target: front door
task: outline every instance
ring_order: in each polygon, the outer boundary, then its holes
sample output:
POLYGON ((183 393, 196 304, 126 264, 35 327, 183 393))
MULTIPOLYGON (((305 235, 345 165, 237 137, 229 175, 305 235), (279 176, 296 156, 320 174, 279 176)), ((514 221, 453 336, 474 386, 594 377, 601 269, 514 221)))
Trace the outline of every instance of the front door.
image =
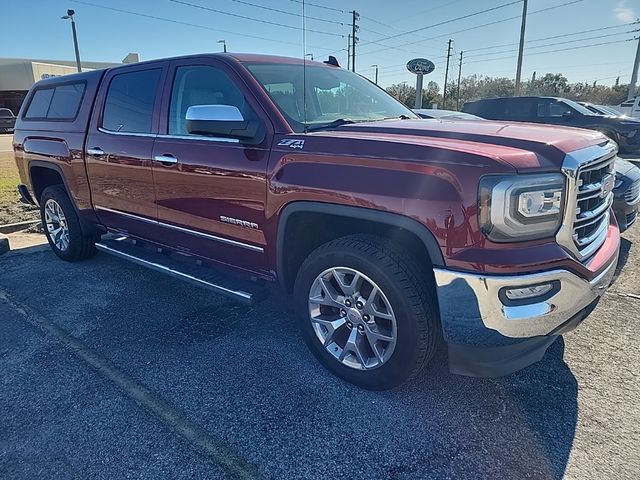
POLYGON ((160 131, 153 148, 155 192, 159 225, 166 228, 164 240, 191 253, 251 270, 266 268, 264 226, 266 190, 266 174, 271 126, 267 118, 248 91, 244 91, 235 73, 212 59, 172 61, 163 98, 160 122, 160 131), (245 119, 259 120, 261 126, 259 138, 240 141, 238 139, 190 134, 187 130, 186 110, 193 105, 229 105, 237 107, 245 119))
POLYGON ((94 208, 101 222, 108 227, 143 237, 147 236, 149 227, 156 219, 157 213, 153 181, 152 160, 153 143, 157 132, 157 116, 153 113, 159 108, 160 100, 159 94, 164 68, 160 63, 142 67, 120 69, 107 73, 97 102, 97 106, 89 128, 86 144, 87 168, 94 208))

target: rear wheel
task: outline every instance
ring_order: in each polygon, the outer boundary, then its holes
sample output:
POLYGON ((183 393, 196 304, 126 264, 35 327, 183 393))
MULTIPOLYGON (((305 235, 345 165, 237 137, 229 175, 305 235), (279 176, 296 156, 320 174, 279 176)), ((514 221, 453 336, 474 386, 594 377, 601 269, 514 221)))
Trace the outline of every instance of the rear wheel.
POLYGON ((325 367, 343 379, 367 389, 386 389, 395 387, 415 375, 434 356, 437 340, 440 335, 434 301, 424 277, 415 267, 416 262, 381 238, 363 235, 354 235, 329 242, 315 250, 305 261, 299 270, 294 291, 297 313, 305 340, 312 351, 325 367))
POLYGON ((64 188, 58 185, 48 187, 43 191, 40 202, 41 216, 42 223, 49 245, 57 256, 66 261, 75 261, 88 258, 96 254, 95 243, 98 238, 94 235, 85 235, 82 231, 79 218, 64 188))

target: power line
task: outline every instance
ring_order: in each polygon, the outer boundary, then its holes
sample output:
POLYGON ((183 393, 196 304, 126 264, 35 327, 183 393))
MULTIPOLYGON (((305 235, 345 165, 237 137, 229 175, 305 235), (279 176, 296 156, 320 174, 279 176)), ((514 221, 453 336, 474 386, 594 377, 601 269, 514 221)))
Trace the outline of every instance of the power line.
MULTIPOLYGON (((305 2, 306 6, 310 6, 315 7, 321 9, 343 13, 350 13, 343 10, 331 7, 329 7, 322 5, 315 4, 313 3, 305 2)), ((292 2, 302 4, 302 0, 289 0, 292 1, 292 2)))
MULTIPOLYGON (((296 13, 278 9, 257 4, 253 3, 243 0, 229 0, 235 3, 251 6, 269 11, 273 11, 274 12, 292 16, 300 17, 303 15, 296 13)), ((322 18, 305 15, 305 20, 314 20, 344 26, 345 24, 341 22, 333 20, 324 19, 322 18)))
MULTIPOLYGON (((71 2, 102 9, 136 16, 156 20, 207 30, 216 32, 229 34, 249 38, 257 39, 276 43, 299 46, 299 42, 292 42, 254 35, 250 34, 240 33, 233 31, 209 27, 210 26, 201 25, 153 15, 121 9, 79 0, 70 0, 71 2)), ((314 49, 323 50, 328 50, 326 47, 312 46, 314 49)))
MULTIPOLYGON (((612 36, 623 35, 640 31, 640 29, 636 29, 623 32, 587 37, 581 39, 569 40, 565 42, 557 42, 534 46, 528 47, 524 50, 549 47, 557 45, 561 45, 584 41, 610 37, 612 36)), ((506 53, 510 53, 512 50, 503 50, 505 51, 490 52, 473 55, 468 56, 467 58, 473 58, 485 56, 490 55, 496 55, 506 53)))
MULTIPOLYGON (((576 32, 545 37, 535 39, 527 40, 527 43, 531 43, 559 38, 561 38, 589 33, 628 26, 640 23, 639 21, 618 25, 603 27, 576 32)), ((478 51, 509 46, 513 46, 518 45, 517 41, 516 43, 512 43, 469 49, 468 52, 474 51, 478 51)))
POLYGON ((382 41, 391 39, 406 35, 413 34, 421 31, 450 23, 469 18, 475 16, 493 11, 513 5, 520 3, 523 0, 515 0, 510 2, 493 7, 469 14, 451 19, 440 22, 416 29, 409 31, 400 33, 393 35, 388 36, 384 38, 377 39, 377 41, 382 41))
MULTIPOLYGON (((502 23, 513 20, 521 20, 521 15, 518 15, 510 17, 466 28, 459 30, 442 34, 427 38, 426 40, 434 40, 445 37, 450 37, 455 34, 464 33, 473 30, 502 23)), ((548 11, 570 5, 582 2, 584 0, 571 0, 571 1, 537 10, 528 13, 528 16, 548 11)), ((396 47, 389 47, 389 49, 421 43, 421 41, 413 41, 411 42, 407 42, 396 47)), ((377 53, 384 51, 379 49, 375 51, 361 53, 361 55, 377 53)))
MULTIPOLYGON (((528 56, 539 55, 543 54, 559 52, 593 47, 598 46, 614 44, 626 42, 634 40, 632 37, 631 39, 619 40, 607 42, 603 42, 594 44, 572 47, 561 49, 552 50, 541 52, 536 52, 528 54, 528 56)), ((498 60, 515 58, 515 54, 511 56, 500 57, 488 59, 481 59, 466 63, 470 64, 482 62, 488 62, 498 60)))
MULTIPOLYGON (((170 2, 182 5, 200 9, 234 17, 266 24, 296 30, 302 30, 301 27, 294 26, 247 16, 228 12, 217 9, 180 0, 169 0, 170 2)), ((345 35, 318 30, 306 29, 306 32, 310 32, 332 36, 337 36, 343 39, 345 35)))

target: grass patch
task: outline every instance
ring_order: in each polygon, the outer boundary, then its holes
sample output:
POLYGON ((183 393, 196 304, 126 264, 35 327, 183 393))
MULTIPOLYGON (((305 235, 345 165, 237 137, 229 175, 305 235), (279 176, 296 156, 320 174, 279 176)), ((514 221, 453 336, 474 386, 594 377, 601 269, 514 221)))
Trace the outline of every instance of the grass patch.
POLYGON ((12 152, 0 152, 0 210, 9 204, 13 204, 20 200, 16 188, 20 181, 17 168, 15 162, 14 157, 12 152))

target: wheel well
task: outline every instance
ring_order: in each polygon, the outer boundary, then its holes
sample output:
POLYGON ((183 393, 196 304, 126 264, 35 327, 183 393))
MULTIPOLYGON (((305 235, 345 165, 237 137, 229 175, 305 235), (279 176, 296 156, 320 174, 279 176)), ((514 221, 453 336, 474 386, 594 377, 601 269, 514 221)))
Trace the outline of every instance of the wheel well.
POLYGON ((429 253, 422 240, 414 233, 406 229, 394 225, 369 220, 325 213, 300 211, 290 215, 286 224, 282 244, 278 246, 282 251, 281 273, 284 277, 280 280, 287 291, 292 291, 298 269, 311 252, 321 245, 332 240, 349 235, 358 234, 370 234, 393 240, 396 245, 415 259, 421 270, 432 277, 433 267, 429 253))
POLYGON ((31 182, 36 201, 39 203, 43 192, 47 187, 54 185, 64 185, 62 177, 57 170, 50 168, 38 166, 34 166, 30 168, 31 182))

